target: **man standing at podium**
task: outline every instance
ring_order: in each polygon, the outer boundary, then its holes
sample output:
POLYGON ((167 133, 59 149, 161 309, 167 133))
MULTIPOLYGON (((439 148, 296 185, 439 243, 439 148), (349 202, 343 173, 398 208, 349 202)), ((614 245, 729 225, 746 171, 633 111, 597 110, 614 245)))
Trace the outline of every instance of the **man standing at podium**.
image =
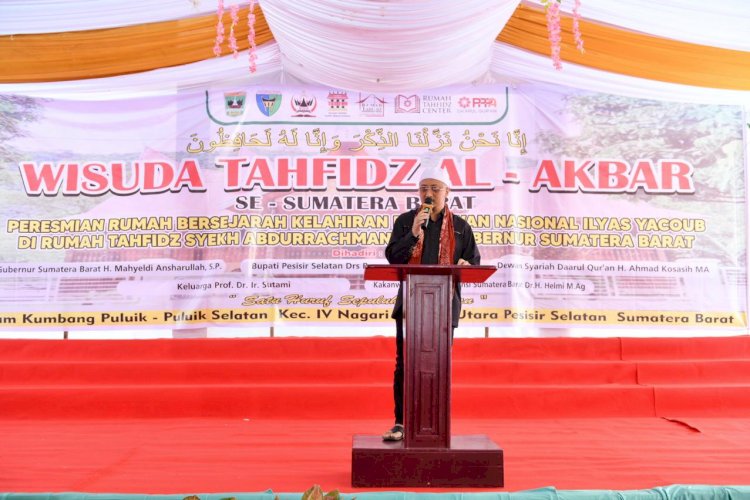
MULTIPOLYGON (((416 209, 402 214, 395 221, 391 236, 385 252, 388 263, 395 264, 472 265, 480 264, 480 256, 471 227, 465 220, 451 213, 446 203, 450 190, 450 182, 446 171, 438 167, 432 167, 424 170, 420 178, 419 187, 420 206, 416 209)), ((403 391, 404 384, 403 331, 403 304, 402 289, 400 288, 392 316, 396 321, 397 328, 396 341, 396 364, 393 384, 395 425, 382 435, 385 441, 399 441, 404 438, 403 391)), ((452 325, 454 329, 458 326, 461 304, 460 289, 457 285, 452 298, 452 325)))

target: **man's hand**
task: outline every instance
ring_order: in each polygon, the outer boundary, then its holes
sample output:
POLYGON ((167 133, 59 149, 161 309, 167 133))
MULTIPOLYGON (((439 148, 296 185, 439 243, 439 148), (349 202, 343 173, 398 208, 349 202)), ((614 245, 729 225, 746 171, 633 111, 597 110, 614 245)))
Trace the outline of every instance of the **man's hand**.
POLYGON ((419 211, 414 220, 412 228, 412 234, 418 238, 423 231, 422 226, 427 219, 430 215, 429 212, 423 211, 419 211))
POLYGON ((459 259, 457 263, 457 265, 471 265, 470 262, 467 261, 463 259, 459 259))

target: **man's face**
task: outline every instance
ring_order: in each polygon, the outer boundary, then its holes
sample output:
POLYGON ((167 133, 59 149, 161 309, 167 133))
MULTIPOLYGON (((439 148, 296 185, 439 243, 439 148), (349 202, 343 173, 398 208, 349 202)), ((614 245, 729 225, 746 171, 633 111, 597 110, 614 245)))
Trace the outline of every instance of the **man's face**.
POLYGON ((432 197, 433 201, 433 213, 437 213, 443 210, 446 202, 449 191, 449 188, 441 181, 433 179, 423 179, 419 184, 419 194, 421 202, 424 203, 427 197, 432 197))

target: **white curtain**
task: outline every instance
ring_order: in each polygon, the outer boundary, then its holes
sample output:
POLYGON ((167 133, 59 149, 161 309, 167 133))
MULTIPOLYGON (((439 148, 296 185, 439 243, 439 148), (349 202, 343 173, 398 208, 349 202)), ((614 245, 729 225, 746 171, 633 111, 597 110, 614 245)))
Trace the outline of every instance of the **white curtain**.
MULTIPOLYGON (((745 51, 750 51, 750 4, 744 0, 581 0, 580 14, 584 18, 641 33, 698 44, 745 51)), ((562 0, 562 11, 572 13, 575 0, 562 0)), ((540 5, 540 0, 531 0, 526 3, 540 5)))
POLYGON ((501 82, 546 82, 581 89, 647 99, 714 104, 739 104, 750 105, 750 91, 738 91, 682 85, 622 75, 585 67, 566 62, 562 71, 555 70, 551 65, 548 57, 529 52, 500 43, 495 43, 491 68, 493 80, 501 82))
MULTIPOLYGON (((228 56, 175 67, 116 77, 73 81, 0 85, 0 94, 19 94, 39 97, 101 100, 138 96, 173 94, 179 90, 200 89, 211 87, 229 87, 241 85, 304 84, 306 82, 283 72, 277 43, 270 43, 258 49, 258 72, 252 75, 247 71, 247 54, 243 54, 237 59, 228 56)), ((491 66, 475 83, 524 83, 538 81, 595 91, 641 98, 720 104, 742 104, 750 106, 750 92, 713 89, 660 82, 610 73, 566 63, 563 71, 554 70, 549 63, 549 58, 495 42, 493 46, 491 66)), ((469 79, 455 83, 470 84, 469 79)))
POLYGON ((143 96, 164 95, 173 94, 181 90, 202 89, 214 86, 230 87, 244 85, 284 83, 277 43, 269 43, 257 49, 256 73, 251 74, 248 69, 248 59, 246 50, 236 60, 230 55, 219 58, 214 58, 185 65, 114 77, 68 81, 20 84, 0 84, 0 94, 18 94, 39 97, 85 100, 104 100, 143 96))
MULTIPOLYGON (((217 0, 202 0, 194 2, 187 0, 0 0, 0 35, 48 33, 100 29, 179 19, 215 12, 217 8, 217 0)), ((227 5, 237 2, 226 0, 227 5)))
MULTIPOLYGON (((750 4, 745 0, 582 0, 581 15, 587 19, 647 34, 705 45, 739 50, 750 51, 750 4)), ((107 28, 186 18, 217 11, 217 0, 0 0, 0 35, 61 32, 107 28)), ((262 0, 263 7, 281 4, 291 12, 299 12, 294 18, 302 30, 310 30, 311 26, 325 23, 328 16, 332 21, 338 17, 358 17, 376 22, 379 16, 395 30, 424 21, 426 26, 435 26, 442 22, 445 31, 441 34, 449 38, 456 33, 448 23, 452 15, 467 17, 464 13, 474 5, 486 5, 496 9, 504 9, 518 3, 501 0, 494 2, 447 2, 443 0, 403 1, 386 3, 370 0, 339 1, 323 0, 287 0, 283 2, 262 0), (409 10, 411 5, 423 4, 422 16, 417 10, 409 10), (445 10, 455 10, 455 14, 445 16, 445 10)), ((575 0, 562 0, 563 11, 571 12, 575 0)), ((233 4, 248 5, 248 0, 225 0, 226 7, 233 4)), ((505 21, 500 18, 495 27, 495 35, 500 31, 505 21)), ((479 24, 490 21, 479 11, 479 24)), ((541 5, 541 0, 524 0, 530 4, 541 5)), ((389 40, 384 40, 383 50, 392 47, 389 40)))
POLYGON ((360 0, 262 0, 261 5, 273 34, 281 49, 283 70, 299 79, 333 87, 374 91, 400 91, 439 87, 475 79, 487 72, 490 63, 493 41, 517 6, 519 0, 466 0, 457 4, 454 0, 403 0, 388 3, 360 0))

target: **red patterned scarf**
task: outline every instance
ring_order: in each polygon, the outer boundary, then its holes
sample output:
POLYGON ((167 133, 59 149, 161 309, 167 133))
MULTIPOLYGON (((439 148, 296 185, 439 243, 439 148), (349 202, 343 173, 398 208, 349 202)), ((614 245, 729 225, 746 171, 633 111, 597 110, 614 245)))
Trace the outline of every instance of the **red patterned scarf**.
MULTIPOLYGON (((455 236, 452 215, 446 204, 443 214, 443 221, 439 240, 440 240, 438 265, 454 265, 453 258, 455 251, 455 236)), ((423 247, 424 233, 421 233, 419 238, 413 250, 408 264, 420 264, 423 251, 423 247)), ((421 205, 416 213, 422 210, 421 205)))

